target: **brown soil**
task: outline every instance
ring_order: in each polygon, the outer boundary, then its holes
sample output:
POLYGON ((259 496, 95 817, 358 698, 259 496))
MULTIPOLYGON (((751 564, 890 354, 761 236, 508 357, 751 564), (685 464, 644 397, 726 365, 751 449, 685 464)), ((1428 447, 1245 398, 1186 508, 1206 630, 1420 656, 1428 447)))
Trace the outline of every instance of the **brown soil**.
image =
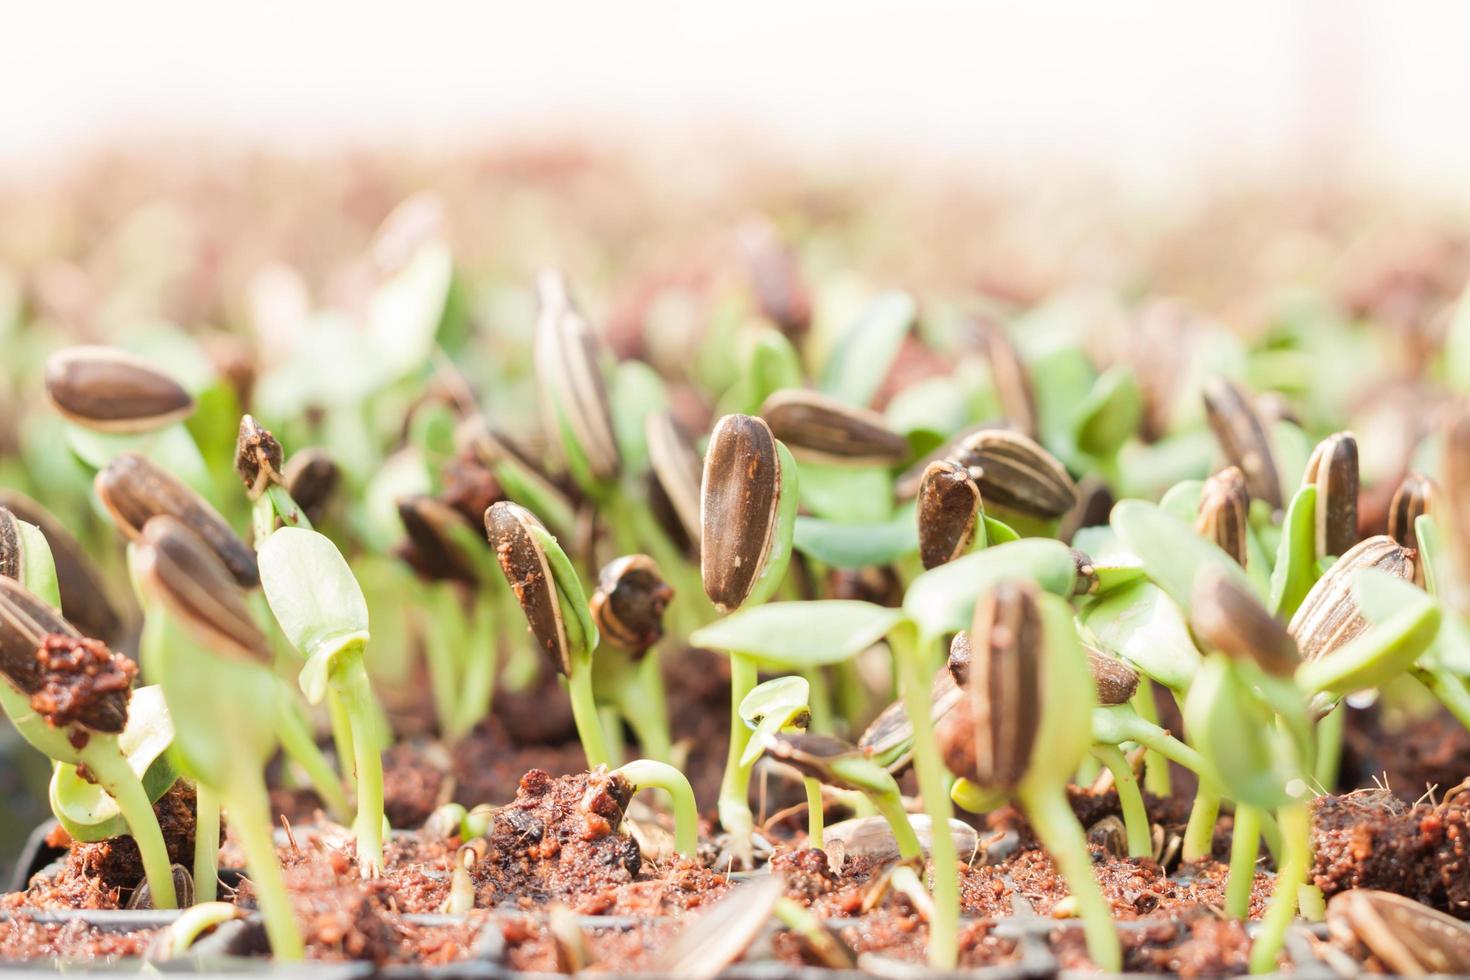
POLYGON ((1423 797, 1429 787, 1437 787, 1441 793, 1470 776, 1470 732, 1444 709, 1402 728, 1386 729, 1378 704, 1368 709, 1350 711, 1344 737, 1340 784, 1345 789, 1385 785, 1403 800, 1412 803, 1423 797))
POLYGON ((12 961, 57 958, 73 961, 103 960, 121 957, 141 957, 145 952, 156 930, 141 930, 122 932, 102 931, 77 920, 64 923, 38 923, 23 914, 0 922, 0 960, 12 961))
POLYGON ((1385 791, 1373 790, 1319 799, 1314 803, 1314 881, 1327 896, 1355 887, 1380 889, 1399 893, 1463 919, 1470 918, 1470 801, 1410 806, 1385 791))
MULTIPOLYGON (((1197 908, 1174 918, 1148 917, 1143 928, 1121 931, 1125 972, 1152 974, 1164 973, 1190 977, 1244 974, 1248 968, 1250 941, 1241 923, 1216 917, 1203 908, 1197 908)), ((1095 970, 1087 955, 1084 936, 1080 928, 1053 931, 1052 946, 1064 970, 1095 970)))
MULTIPOLYGON (((612 928, 583 930, 589 955, 588 967, 595 971, 622 972, 650 971, 656 961, 659 951, 667 945, 679 928, 675 923, 642 923, 629 928, 612 928)), ((560 973, 557 944, 543 922, 520 918, 504 920, 501 930, 506 943, 507 964, 512 970, 548 973, 560 973)))
POLYGON ((137 672, 137 666, 129 658, 114 653, 98 640, 49 633, 42 640, 36 656, 41 685, 31 696, 30 707, 53 727, 62 728, 76 722, 93 731, 115 733, 123 730, 127 715, 127 693, 137 672))
MULTIPOLYGON (((140 853, 131 837, 119 837, 93 843, 72 842, 62 871, 52 879, 35 878, 26 892, 7 895, 0 902, 7 907, 108 909, 123 907, 132 891, 144 877, 140 853)), ((192 785, 180 779, 154 806, 172 862, 192 868, 195 827, 195 793, 192 785)))
MULTIPOLYGON (((1191 912, 1198 908, 1219 909, 1223 906, 1228 867, 1215 862, 1201 862, 1191 867, 1189 876, 1167 877, 1153 860, 1143 858, 1110 861, 1094 865, 1094 873, 1117 919, 1134 919, 1151 915, 1191 912)), ((1019 852, 1002 865, 1015 890, 1041 915, 1051 915, 1059 900, 1070 893, 1045 850, 1034 849, 1019 852)), ((1257 872, 1252 892, 1250 914, 1254 917, 1264 911, 1274 881, 1270 876, 1257 872)))

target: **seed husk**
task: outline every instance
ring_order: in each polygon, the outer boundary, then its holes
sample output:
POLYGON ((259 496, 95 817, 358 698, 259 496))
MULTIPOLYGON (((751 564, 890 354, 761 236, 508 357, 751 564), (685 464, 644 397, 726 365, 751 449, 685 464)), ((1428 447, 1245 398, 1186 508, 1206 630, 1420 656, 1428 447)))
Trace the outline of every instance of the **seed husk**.
POLYGON ((969 638, 970 661, 964 688, 967 694, 936 726, 936 737, 951 771, 989 790, 1012 790, 1026 773, 1039 728, 1041 713, 1042 614, 1034 585, 1020 582, 1002 582, 981 596, 976 605, 974 621, 969 638))
POLYGON ((609 399, 600 361, 600 345, 587 322, 575 306, 564 278, 557 272, 547 269, 538 279, 539 310, 534 357, 538 384, 547 408, 548 435, 554 445, 563 445, 562 424, 570 431, 587 463, 590 477, 600 480, 609 480, 617 476, 621 462, 612 426, 609 399))
POLYGON ((933 462, 943 459, 958 459, 961 445, 974 434, 997 426, 997 422, 987 422, 968 427, 952 435, 942 444, 902 471, 895 483, 895 499, 906 500, 912 499, 917 495, 924 473, 933 462))
POLYGON ((19 521, 14 513, 4 506, 0 506, 0 576, 20 581, 23 579, 24 566, 23 561, 23 545, 19 521))
POLYGON ((555 584, 544 550, 529 528, 542 528, 541 523, 530 511, 509 501, 500 501, 485 511, 486 534, 498 561, 527 620, 533 639, 563 674, 570 674, 572 667, 568 639, 555 584))
POLYGON ((1302 661, 1296 641, 1286 627, 1248 590, 1213 566, 1207 566, 1201 570, 1192 590, 1189 614, 1191 630, 1204 643, 1233 657, 1251 660, 1267 673, 1279 677, 1291 677, 1302 661))
POLYGON ((738 235, 738 243, 743 254, 760 311, 790 337, 798 337, 806 331, 811 319, 811 300, 801 278, 797 262, 770 221, 763 217, 753 217, 743 222, 738 235))
POLYGON ((1114 860, 1125 860, 1129 856, 1125 823, 1116 815, 1109 814, 1090 826, 1087 830, 1088 845, 1102 850, 1107 858, 1114 860))
POLYGON ((1034 395, 1027 370, 1003 325, 989 319, 976 322, 980 341, 989 363, 996 396, 1006 422, 1009 426, 1031 438, 1037 435, 1037 413, 1034 395))
POLYGON ((1369 624, 1359 609, 1351 588, 1353 573, 1363 568, 1376 568, 1412 582, 1416 563, 1416 553, 1403 547, 1385 534, 1366 539, 1350 549, 1313 585, 1290 622, 1288 631, 1297 643, 1303 660, 1315 661, 1337 649, 1365 631, 1369 624))
POLYGON ((136 665, 129 659, 108 649, 101 641, 65 633, 47 633, 34 652, 40 680, 40 687, 30 695, 30 708, 54 728, 64 728, 75 724, 92 731, 113 734, 120 733, 126 725, 131 684, 137 672, 136 665))
POLYGON ((293 453, 287 462, 282 475, 288 493, 313 524, 319 523, 341 479, 340 467, 325 451, 318 448, 305 448, 293 453))
POLYGON ((786 885, 783 875, 772 874, 753 882, 737 886, 708 910, 684 927, 657 959, 651 972, 665 976, 704 980, 715 977, 744 953, 769 920, 778 901, 785 895, 786 885))
POLYGON ((60 613, 24 588, 16 579, 0 576, 0 671, 19 689, 28 695, 40 690, 44 679, 35 655, 46 636, 65 636, 80 639, 81 635, 60 613))
POLYGON ((109 433, 135 433, 155 430, 188 416, 194 409, 194 400, 181 385, 140 358, 116 349, 97 346, 81 346, 63 349, 52 355, 46 364, 45 387, 48 400, 63 417, 86 428, 109 433))
POLYGON ((1283 507, 1282 489, 1272 450, 1265 426, 1245 391, 1233 383, 1221 378, 1213 378, 1204 386, 1203 396, 1207 421, 1229 462, 1241 469, 1250 498, 1266 501, 1275 511, 1283 507))
POLYGON ((810 461, 856 465, 890 466, 902 463, 909 455, 909 445, 904 437, 890 428, 882 416, 869 409, 852 406, 820 393, 803 389, 784 389, 771 394, 761 407, 760 414, 767 422, 775 436, 787 444, 797 458, 810 461))
POLYGON ((701 575, 706 594, 721 612, 737 609, 750 593, 769 555, 777 522, 781 488, 781 467, 775 438, 765 420, 738 414, 725 416, 716 424, 706 453, 701 491, 701 575))
POLYGON ((240 589, 214 551, 182 521, 167 515, 149 519, 137 544, 136 565, 142 588, 164 605, 186 630, 211 649, 243 659, 269 665, 273 658, 270 642, 257 624, 240 589))
POLYGON ((398 514, 408 536, 404 557, 426 579, 438 581, 456 581, 472 584, 479 582, 478 571, 472 558, 464 553, 462 544, 451 532, 455 526, 468 526, 462 514, 451 506, 433 497, 425 495, 412 495, 399 500, 397 506, 398 514))
POLYGON ((981 492, 967 468, 951 460, 938 460, 926 467, 919 489, 917 514, 920 557, 925 570, 935 568, 965 554, 973 543, 982 508, 981 492))
POLYGON ((241 419, 238 431, 235 453, 235 469, 247 489, 248 496, 254 501, 272 485, 284 485, 282 474, 283 448, 270 431, 260 424, 253 416, 246 414, 241 419))
POLYGON ((1324 439, 1315 448, 1304 471, 1303 484, 1316 486, 1316 528, 1317 552, 1319 556, 1344 554, 1358 541, 1357 520, 1359 485, 1358 449, 1355 437, 1350 432, 1339 432, 1324 439))
POLYGON ((153 517, 165 515, 177 518, 214 550, 239 585, 248 589, 259 585, 259 573, 255 554, 207 501, 171 474, 144 457, 134 454, 125 454, 117 457, 96 475, 94 483, 97 495, 123 533, 132 540, 140 539, 145 524, 153 517))
POLYGON ((1043 519, 1059 518, 1070 510, 1076 501, 1076 487, 1069 474, 1058 460, 1037 443, 1023 434, 1003 429, 984 429, 969 436, 961 444, 954 459, 971 472, 985 501, 1031 516, 1043 519))
POLYGON ((1410 473, 1403 480, 1392 498, 1387 517, 1387 534, 1406 549, 1417 550, 1418 546, 1415 522, 1419 516, 1431 513, 1437 496, 1437 488, 1432 480, 1420 473, 1410 473))
MULTIPOLYGON (((864 754, 885 766, 891 773, 898 774, 910 765, 913 734, 913 727, 903 702, 899 700, 891 704, 876 717, 863 732, 857 744, 864 754)), ((931 722, 936 723, 966 696, 951 672, 948 668, 937 672, 931 690, 931 722)))
POLYGON ((1137 690, 1140 679, 1138 672, 1118 659, 1104 654, 1092 648, 1087 648, 1087 657, 1099 705, 1106 706, 1125 704, 1132 698, 1137 690))
POLYGON ((839 738, 815 733, 778 732, 766 734, 765 751, 768 756, 795 769, 803 775, 817 779, 826 784, 852 789, 862 789, 846 782, 833 768, 843 760, 865 758, 864 753, 857 747, 839 738))
POLYGON ((1238 466, 1229 466, 1208 478, 1204 483, 1195 527, 1200 536, 1215 543, 1242 567, 1246 567, 1248 554, 1247 539, 1249 506, 1250 500, 1244 475, 1238 466))
POLYGON ((589 603, 593 618, 602 637, 621 649, 640 653, 652 647, 663 636, 663 616, 675 592, 663 578, 657 563, 647 555, 637 554, 616 558, 604 566, 599 575, 599 584, 589 603))
POLYGON ((650 466, 654 480, 672 508, 690 541, 697 544, 700 539, 700 501, 701 461, 690 440, 669 412, 657 412, 649 415, 644 423, 650 466))
POLYGON ((51 549, 64 614, 83 634, 116 643, 124 627, 123 617, 109 600, 109 590, 100 571, 81 545, 57 518, 36 501, 16 491, 0 488, 0 506, 6 507, 22 520, 39 528, 51 549))
POLYGON ((1470 975, 1470 925, 1404 896, 1384 891, 1358 888, 1341 892, 1331 898, 1327 908, 1327 922, 1330 935, 1339 944, 1351 950, 1362 946, 1392 972, 1401 975, 1470 975))

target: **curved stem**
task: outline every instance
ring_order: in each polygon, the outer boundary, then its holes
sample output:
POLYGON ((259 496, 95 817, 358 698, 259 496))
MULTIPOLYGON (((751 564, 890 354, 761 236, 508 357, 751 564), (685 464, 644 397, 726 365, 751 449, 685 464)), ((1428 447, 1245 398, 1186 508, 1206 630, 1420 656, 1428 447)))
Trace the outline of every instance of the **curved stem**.
POLYGON ((821 782, 815 778, 808 776, 804 778, 808 809, 808 846, 817 849, 823 849, 824 825, 825 816, 821 782))
POLYGON ((749 785, 751 766, 743 765, 741 760, 752 734, 739 715, 739 705, 758 682, 758 672, 754 661, 742 653, 731 651, 731 709, 728 754, 718 802, 718 809, 721 825, 731 837, 732 851, 748 862, 754 823, 749 804, 749 785))
POLYGON ((1260 841, 1261 811, 1257 808, 1244 804, 1236 803, 1228 879, 1225 897, 1225 913, 1234 919, 1245 920, 1248 916, 1260 841))
POLYGON ((296 961, 304 958, 304 947, 276 853, 268 801, 264 784, 255 773, 243 773, 224 794, 232 825, 246 854, 247 870, 254 888, 274 957, 279 960, 296 961))
MULTIPOLYGON (((887 822, 895 838, 901 860, 912 860, 922 857, 923 849, 898 792, 867 794, 887 822)), ((943 837, 948 839, 947 849, 954 854, 953 837, 947 833, 931 834, 931 838, 943 837)), ((937 849, 931 839, 931 853, 937 849)), ((934 958, 934 950, 931 946, 930 957, 934 958)), ((939 877, 936 864, 935 878, 939 877)), ((936 879, 936 893, 939 884, 936 879)), ((947 822, 941 825, 948 828, 947 822)), ((954 859, 950 861, 953 869, 954 859)))
POLYGON ((377 877, 382 867, 382 831, 384 816, 384 795, 382 762, 374 732, 373 699, 360 649, 339 653, 330 678, 333 689, 338 691, 350 724, 357 784, 357 811, 353 826, 356 841, 359 872, 363 878, 377 877))
MULTIPOLYGON (((958 950, 959 891, 956 853, 952 836, 948 831, 952 810, 949 794, 950 779, 935 741, 931 713, 932 651, 939 646, 935 638, 918 636, 912 624, 902 624, 890 634, 889 640, 898 669, 902 698, 913 729, 913 763, 924 805, 931 822, 931 852, 935 913, 931 922, 929 964, 934 969, 953 970, 957 964, 958 950)), ((873 800, 882 810, 883 800, 873 800)), ((885 812, 892 826, 894 817, 885 812)))
POLYGON ((632 783, 635 792, 647 788, 662 789, 672 798, 675 827, 675 850, 683 856, 692 859, 696 856, 698 837, 698 810, 692 788, 686 776, 673 766, 655 760, 641 759, 629 763, 614 771, 632 783))
POLYGON ((574 719, 583 748, 589 770, 608 763, 609 759, 592 687, 592 671, 590 663, 575 665, 572 673, 567 676, 567 683, 574 719))
MULTIPOLYGON (((283 750, 287 757, 305 772, 313 788, 332 817, 339 822, 345 822, 352 811, 340 778, 316 743, 310 728, 295 702, 297 696, 283 689, 281 710, 278 714, 278 732, 283 750)), ((342 766, 347 767, 347 758, 342 758, 342 766)))
POLYGON ((1316 748, 1314 770, 1315 781, 1323 792, 1333 792, 1338 783, 1339 771, 1347 708, 1346 703, 1340 702, 1327 714, 1316 725, 1316 748))
MULTIPOLYGON (((1165 798, 1172 794, 1172 778, 1168 765, 1168 758, 1156 748, 1149 747, 1145 757, 1144 784, 1148 791, 1161 798, 1165 798)), ((1157 707, 1154 698, 1154 686, 1152 681, 1147 678, 1143 678, 1132 700, 1133 709, 1142 720, 1157 727, 1158 723, 1157 707)))
POLYGON ((1270 973, 1277 969, 1277 960, 1284 945, 1286 933, 1297 911, 1299 887, 1306 882, 1311 859, 1310 818, 1306 805, 1291 803, 1277 811, 1283 839, 1283 862, 1279 869, 1270 904, 1254 942, 1249 960, 1251 973, 1270 973))
POLYGON ((173 909, 178 906, 168 849, 151 802, 139 776, 134 772, 118 746, 116 738, 93 732, 87 745, 77 753, 99 786, 113 797, 139 850, 150 891, 154 909, 173 909))
POLYGON ((1111 909, 1096 880, 1085 833, 1060 787, 1023 789, 1019 800, 1028 820, 1064 876, 1082 919, 1089 956, 1103 973, 1119 973, 1122 967, 1121 945, 1112 918, 1111 909))
POLYGON ((214 790, 202 783, 196 783, 196 826, 193 865, 195 903, 215 902, 218 890, 218 856, 220 821, 220 800, 214 790))
POLYGON ((1130 857, 1151 857, 1154 851, 1148 815, 1133 767, 1119 748, 1109 745, 1095 745, 1091 751, 1105 765, 1112 774, 1124 820, 1130 857))

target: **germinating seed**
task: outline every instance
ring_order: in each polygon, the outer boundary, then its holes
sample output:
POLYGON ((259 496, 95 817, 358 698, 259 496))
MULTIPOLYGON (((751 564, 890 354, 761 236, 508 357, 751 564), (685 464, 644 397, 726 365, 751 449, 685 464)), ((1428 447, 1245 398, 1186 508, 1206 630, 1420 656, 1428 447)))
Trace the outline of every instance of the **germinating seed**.
POLYGON ((428 579, 476 583, 480 579, 474 562, 464 551, 461 543, 453 534, 453 527, 467 528, 468 524, 459 511, 437 499, 426 495, 414 495, 398 500, 397 510, 408 537, 407 559, 414 568, 428 579))
POLYGON ((1436 492, 1434 482, 1420 473, 1409 473, 1396 490, 1391 501, 1387 517, 1387 534, 1406 549, 1417 550, 1418 544, 1415 523, 1418 517, 1431 513, 1436 492))
POLYGON ((1264 424, 1243 389, 1223 378, 1214 378, 1204 386, 1203 393, 1207 422, 1229 461, 1241 469, 1250 498, 1264 501, 1275 510, 1280 510, 1283 505, 1281 485, 1269 439, 1264 424))
POLYGON ((1230 466, 1210 476, 1204 483, 1195 528, 1201 536, 1215 543, 1243 567, 1247 564, 1247 542, 1249 498, 1243 473, 1238 466, 1230 466))
POLYGON ((1070 511, 1076 500, 1076 487, 1066 470, 1058 460, 1033 440, 1019 433, 1003 429, 984 429, 969 436, 960 445, 954 457, 955 461, 969 469, 985 501, 1042 519, 1058 518, 1070 511))
POLYGON ((1296 640, 1284 625, 1270 613, 1254 594, 1215 566, 1205 566, 1197 578, 1191 594, 1190 609, 1190 624, 1195 636, 1208 646, 1235 657, 1251 660, 1267 673, 1278 677, 1291 677, 1301 662, 1296 640))
POLYGON ((0 669, 13 684, 26 694, 33 694, 41 688, 43 681, 42 671, 37 661, 37 651, 46 636, 66 636, 80 640, 81 634, 53 608, 27 590, 14 578, 0 577, 0 669))
POLYGON ((700 516, 700 488, 702 464, 690 440, 669 412, 657 412, 649 415, 644 423, 651 473, 655 484, 667 500, 690 541, 698 544, 701 535, 700 516))
POLYGON ((951 460, 938 460, 926 467, 919 489, 917 514, 920 558, 925 569, 935 568, 965 554, 973 543, 982 509, 981 492, 967 468, 951 460))
POLYGON ((701 496, 701 574, 706 593, 719 610, 736 610, 746 599, 765 565, 774 537, 781 489, 781 471, 776 441, 765 420, 743 415, 727 415, 716 424, 706 453, 701 496))
POLYGON ((908 441, 889 427, 883 417, 870 410, 849 405, 817 392, 801 389, 786 389, 769 395, 759 413, 769 425, 774 435, 788 446, 797 458, 811 461, 884 466, 898 465, 910 455, 908 441))
POLYGON ((1384 534, 1365 539, 1342 556, 1311 588, 1289 624, 1288 631, 1295 640, 1305 661, 1315 661, 1337 649, 1362 633, 1368 626, 1352 593, 1351 584, 1354 573, 1364 568, 1376 568, 1407 580, 1414 579, 1415 555, 1384 534))
POLYGON ((138 540, 147 521, 156 516, 165 515, 177 518, 214 550, 240 586, 251 588, 260 584, 255 552, 231 528, 210 504, 174 476, 144 457, 134 454, 125 454, 117 457, 95 476, 94 485, 99 498, 111 515, 117 527, 129 538, 138 540))
POLYGON ((293 453, 287 462, 283 474, 286 489, 291 498, 302 510, 313 524, 319 523, 327 506, 341 479, 340 469, 334 460, 323 450, 315 448, 304 448, 293 453))
POLYGON ((527 620, 533 639, 564 675, 572 670, 568 641, 556 588, 544 550, 530 531, 531 527, 542 528, 539 520, 524 507, 502 500, 485 511, 486 534, 498 561, 527 620))
POLYGON ((589 601, 592 616, 601 636, 621 649, 633 652, 642 652, 653 646, 663 636, 663 616, 674 593, 672 587, 666 583, 656 562, 645 554, 618 557, 603 567, 599 575, 598 587, 589 601))
POLYGON ((558 272, 547 270, 538 279, 539 312, 536 331, 535 362, 538 383, 547 408, 546 423, 554 427, 547 435, 558 445, 563 434, 555 428, 559 423, 567 426, 585 457, 592 477, 604 480, 615 478, 621 465, 612 425, 605 379, 602 373, 599 344, 589 325, 574 305, 567 284, 558 272))
POLYGON ((113 348, 86 346, 63 349, 55 354, 46 362, 45 389, 50 403, 65 418, 87 428, 110 433, 136 433, 157 429, 188 416, 194 408, 194 400, 182 386, 138 357, 113 348))
POLYGON ((1089 648, 1087 652, 1088 662, 1099 704, 1104 706, 1125 704, 1134 696, 1140 682, 1139 673, 1118 659, 1089 648))
POLYGON ((271 484, 282 485, 283 450, 280 444, 269 430, 262 426, 250 414, 241 417, 235 452, 235 469, 247 489, 247 493, 252 500, 264 493, 271 484))
POLYGON ((1349 432, 1340 432, 1326 438, 1315 447, 1304 473, 1303 483, 1316 486, 1316 535, 1318 555, 1343 555, 1357 542, 1359 480, 1358 449, 1355 437, 1349 432))

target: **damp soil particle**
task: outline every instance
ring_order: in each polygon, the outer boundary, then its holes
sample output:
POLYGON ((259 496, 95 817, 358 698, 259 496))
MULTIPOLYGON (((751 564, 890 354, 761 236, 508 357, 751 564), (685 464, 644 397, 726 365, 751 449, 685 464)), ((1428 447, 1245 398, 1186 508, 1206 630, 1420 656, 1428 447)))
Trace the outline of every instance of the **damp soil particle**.
POLYGON ((1384 790, 1366 790, 1335 797, 1321 797, 1313 803, 1313 880, 1327 897, 1350 888, 1374 888, 1401 894, 1463 919, 1470 918, 1470 803, 1461 796, 1439 804, 1408 805, 1384 790))
MULTIPOLYGON (((132 891, 144 878, 141 856, 131 837, 124 836, 92 843, 72 842, 61 869, 53 878, 33 878, 27 891, 4 896, 0 903, 8 907, 107 909, 123 908, 132 891)), ((192 867, 195 832, 195 792, 192 785, 181 779, 153 805, 172 863, 192 867)))
MULTIPOLYGON (((1228 868, 1216 862, 1201 862, 1191 867, 1189 875, 1168 877, 1155 861, 1146 858, 1099 861, 1101 853, 1094 849, 1094 874, 1116 918, 1125 920, 1157 915, 1190 914, 1201 908, 1223 907, 1228 868)), ((1059 901, 1071 893, 1045 850, 1024 850, 1012 856, 1001 867, 1006 878, 1038 915, 1050 915, 1059 901)), ((1258 872, 1254 880, 1250 904, 1250 915, 1256 916, 1264 912, 1275 879, 1258 872)))
MULTIPOLYGON (((1247 972, 1251 942, 1242 923, 1220 918, 1201 908, 1184 913, 1176 918, 1152 917, 1141 920, 1142 927, 1119 931, 1123 947, 1123 968, 1126 973, 1171 974, 1187 977, 1238 975, 1247 972)), ((1095 970, 1086 952, 1085 936, 1080 928, 1054 930, 1051 936, 1052 946, 1063 970, 1095 970)))
POLYGON ((91 961, 143 956, 157 930, 138 930, 119 932, 96 929, 79 920, 64 922, 37 922, 23 914, 0 922, 0 960, 17 961, 54 958, 70 961, 91 961))
POLYGON ((35 655, 42 686, 31 695, 30 707, 53 727, 60 728, 76 723, 94 731, 116 733, 123 729, 127 716, 127 695, 138 669, 129 658, 114 653, 98 640, 60 634, 49 634, 43 637, 35 655))
POLYGON ((1432 786, 1444 790, 1460 783, 1470 772, 1470 732, 1443 708, 1405 725, 1388 726, 1380 704, 1376 703, 1368 709, 1348 711, 1340 782, 1345 787, 1385 785, 1406 802, 1415 802, 1432 786))

